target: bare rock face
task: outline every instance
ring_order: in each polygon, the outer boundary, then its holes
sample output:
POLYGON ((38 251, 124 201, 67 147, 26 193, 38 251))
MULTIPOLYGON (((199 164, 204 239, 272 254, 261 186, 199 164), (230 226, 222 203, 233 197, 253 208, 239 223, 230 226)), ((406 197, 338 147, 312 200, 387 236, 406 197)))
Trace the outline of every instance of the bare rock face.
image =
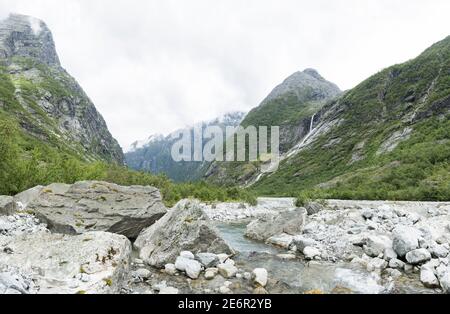
POLYGON ((302 208, 299 208, 294 210, 283 212, 277 215, 268 215, 252 222, 247 227, 246 236, 253 239, 261 241, 265 241, 271 237, 282 234, 295 235, 301 234, 306 221, 307 213, 306 209, 302 208))
POLYGON ((16 205, 13 198, 9 196, 0 196, 0 215, 9 215, 13 213, 15 211, 16 205))
POLYGON ((131 243, 126 237, 104 232, 90 232, 82 235, 74 236, 52 234, 48 232, 39 232, 31 235, 26 235, 14 238, 7 246, 12 250, 7 253, 0 251, 0 287, 6 293, 74 294, 87 294, 119 293, 124 283, 130 266, 131 250, 131 243), (11 280, 17 278, 22 280, 18 280, 11 280), (33 286, 29 286, 32 281, 33 286))
POLYGON ((163 268, 165 264, 174 262, 182 251, 190 251, 195 254, 200 253, 219 253, 234 254, 234 252, 224 240, 220 236, 217 230, 212 226, 211 222, 207 216, 203 211, 199 203, 195 201, 184 200, 179 203, 162 218, 148 229, 144 230, 136 240, 135 245, 140 251, 140 258, 150 265, 163 268))
POLYGON ((28 205, 27 210, 34 213, 42 222, 46 223, 51 232, 69 234, 79 234, 91 231, 104 231, 123 235, 134 240, 142 230, 150 226, 163 216, 167 211, 162 202, 160 192, 156 188, 139 186, 124 187, 109 183, 93 181, 77 182, 73 185, 53 184, 42 189, 38 196, 28 205))

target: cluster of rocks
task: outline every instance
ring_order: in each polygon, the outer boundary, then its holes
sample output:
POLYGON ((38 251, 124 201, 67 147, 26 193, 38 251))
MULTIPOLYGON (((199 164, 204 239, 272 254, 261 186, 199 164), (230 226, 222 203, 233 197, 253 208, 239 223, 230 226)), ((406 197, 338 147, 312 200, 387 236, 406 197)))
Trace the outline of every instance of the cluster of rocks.
POLYGON ((281 247, 289 250, 289 255, 297 254, 308 260, 335 262, 349 262, 363 266, 367 271, 393 279, 397 279, 405 274, 414 273, 420 274, 420 279, 427 288, 440 288, 445 292, 449 293, 450 263, 450 211, 448 206, 431 206, 427 209, 423 207, 419 210, 408 210, 385 204, 364 209, 358 206, 336 207, 313 203, 304 208, 279 213, 275 215, 263 217, 249 224, 246 235, 251 238, 281 247))
POLYGON ((150 187, 121 187, 107 182, 79 182, 72 185, 55 184, 45 187, 37 187, 21 193, 14 197, 0 197, 0 293, 120 293, 126 283, 130 270, 132 251, 131 240, 139 235, 143 229, 151 225, 168 211, 163 204, 158 190, 150 187))

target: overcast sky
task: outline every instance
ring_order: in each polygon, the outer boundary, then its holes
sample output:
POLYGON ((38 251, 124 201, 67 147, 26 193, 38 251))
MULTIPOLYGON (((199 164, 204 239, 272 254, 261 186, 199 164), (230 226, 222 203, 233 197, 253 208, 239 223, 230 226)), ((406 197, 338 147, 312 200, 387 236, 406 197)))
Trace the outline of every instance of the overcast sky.
POLYGON ((325 78, 337 84, 343 89, 348 89, 385 67, 413 58, 433 43, 450 35, 449 0, 266 0, 32 0, 0 0, 0 16, 6 16, 10 12, 32 15, 45 21, 52 30, 62 64, 81 84, 105 119, 112 133, 124 147, 135 140, 142 139, 154 133, 166 133, 195 122, 211 119, 228 111, 239 110, 247 111, 258 105, 273 88, 293 72, 310 67, 316 68, 325 78))

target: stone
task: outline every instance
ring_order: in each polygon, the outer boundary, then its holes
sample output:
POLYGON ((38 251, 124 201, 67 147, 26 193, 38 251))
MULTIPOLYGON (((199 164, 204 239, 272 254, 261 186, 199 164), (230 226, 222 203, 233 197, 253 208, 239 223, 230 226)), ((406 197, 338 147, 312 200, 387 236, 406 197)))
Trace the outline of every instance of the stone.
POLYGON ((192 279, 196 279, 199 277, 202 267, 202 265, 197 261, 193 259, 190 259, 185 257, 179 256, 176 260, 175 264, 175 268, 180 271, 186 272, 186 275, 192 279))
POLYGON ((293 235, 301 234, 307 217, 306 209, 301 208, 290 211, 281 212, 277 215, 268 215, 252 222, 247 226, 246 235, 248 237, 260 241, 264 241, 276 235, 285 234, 295 236, 293 235))
POLYGON ((423 283, 425 287, 433 289, 439 287, 439 282, 434 273, 432 269, 428 267, 422 267, 421 270, 420 275, 420 279, 422 283, 423 283))
POLYGON ((369 256, 372 257, 377 257, 381 254, 385 254, 383 253, 388 249, 392 249, 392 240, 386 236, 381 236, 369 235, 365 240, 365 244, 363 247, 364 252, 369 256))
POLYGON ((424 263, 430 260, 431 260, 431 255, 429 251, 425 249, 418 249, 407 253, 406 255, 406 259, 408 263, 412 265, 416 265, 424 263))
POLYGON ((394 279, 397 279, 401 277, 402 275, 402 273, 397 269, 396 269, 389 268, 385 270, 386 274, 394 279))
POLYGON ((220 262, 219 259, 216 254, 210 253, 199 253, 197 254, 196 255, 196 260, 198 260, 205 268, 209 268, 217 266, 220 262))
POLYGON ((363 218, 365 218, 367 220, 372 219, 374 215, 373 210, 366 210, 363 212, 362 213, 363 218))
POLYGON ((72 236, 68 235, 52 234, 45 231, 16 237, 9 242, 9 246, 13 249, 14 254, 7 254, 0 251, 0 265, 13 265, 22 273, 28 274, 39 289, 36 293, 45 294, 75 294, 81 291, 88 294, 114 294, 119 293, 126 282, 131 263, 131 242, 125 237, 120 235, 102 232, 88 232, 82 235, 72 236), (81 274, 89 275, 90 280, 86 282, 74 279, 81 274))
POLYGON ((220 254, 217 254, 218 259, 219 257, 219 262, 221 263, 225 263, 225 262, 229 257, 229 255, 227 254, 223 254, 224 253, 220 254))
POLYGON ((223 277, 228 279, 229 278, 233 278, 236 274, 238 271, 238 270, 234 265, 224 263, 226 264, 219 264, 217 268, 218 268, 219 274, 223 277))
POLYGON ((250 280, 252 276, 252 274, 248 272, 244 272, 243 277, 245 280, 250 280))
POLYGON ((35 294, 36 292, 32 284, 32 280, 28 278, 15 269, 4 270, 0 272, 0 295, 7 294, 35 294))
POLYGON ((217 268, 209 268, 205 270, 205 279, 210 280, 214 279, 217 275, 219 271, 217 268))
POLYGON ((388 267, 388 261, 387 263, 384 259, 378 258, 374 258, 370 260, 367 265, 367 270, 370 272, 382 270, 386 269, 387 265, 388 267))
POLYGON ((176 274, 177 273, 177 269, 175 265, 171 263, 169 263, 165 265, 164 270, 165 268, 165 273, 169 275, 173 275, 172 276, 176 274))
POLYGON ((20 210, 24 210, 29 206, 27 205, 36 199, 37 199, 44 188, 44 186, 37 186, 22 192, 14 196, 14 200, 16 204, 20 204, 19 209, 20 210))
POLYGON ((1 215, 8 216, 14 214, 14 213, 16 210, 16 204, 13 197, 9 196, 0 196, 0 217, 1 215))
POLYGON ((226 254, 233 255, 234 251, 225 241, 209 219, 204 213, 198 201, 185 200, 180 202, 155 224, 141 233, 134 244, 139 251, 140 258, 150 265, 157 267, 163 267, 165 264, 173 262, 182 251, 200 252, 209 253, 221 252, 226 254))
POLYGON ((283 260, 292 260, 296 259, 296 255, 292 254, 278 254, 277 257, 283 260))
POLYGON ((266 243, 272 245, 287 249, 290 247, 293 241, 294 237, 290 235, 286 234, 283 234, 279 235, 273 236, 266 240, 266 243))
POLYGON ((450 294, 450 270, 447 270, 439 279, 441 287, 446 294, 450 294))
POLYGON ((151 276, 151 272, 148 270, 144 268, 142 268, 133 272, 133 275, 138 278, 145 280, 150 278, 151 276))
POLYGON ((449 255, 449 251, 444 245, 434 244, 429 247, 429 250, 433 257, 438 258, 444 258, 448 256, 449 255))
POLYGON ((67 234, 79 234, 90 231, 102 231, 120 234, 132 239, 136 239, 142 230, 152 225, 168 211, 163 204, 160 193, 156 188, 140 186, 123 187, 118 185, 105 182, 93 181, 83 181, 71 185, 53 184, 44 188, 37 197, 28 204, 27 209, 33 212, 39 220, 46 223, 51 232, 67 234))
POLYGON ((309 202, 305 207, 306 211, 309 216, 314 215, 324 210, 325 208, 324 206, 316 202, 309 202))
POLYGON ((175 295, 179 293, 179 290, 175 288, 171 287, 165 287, 160 290, 159 289, 159 294, 164 295, 175 295))
POLYGON ((390 248, 386 248, 383 255, 385 260, 389 262, 389 261, 393 259, 397 259, 398 255, 397 254, 393 249, 392 247, 388 247, 390 248))
POLYGON ((396 259, 391 259, 389 262, 389 267, 395 269, 404 269, 405 265, 406 264, 402 261, 395 258, 396 259))
POLYGON ((268 279, 268 273, 266 269, 262 268, 257 268, 253 270, 252 275, 253 282, 256 286, 257 287, 259 286, 264 287, 267 285, 268 279))
POLYGON ((189 259, 190 259, 194 260, 195 258, 194 254, 192 252, 188 251, 182 251, 179 256, 182 257, 189 259))
POLYGON ((253 294, 256 295, 265 295, 269 294, 267 290, 263 287, 257 287, 253 290, 253 294))
POLYGON ((403 257, 409 252, 419 248, 419 240, 422 235, 420 231, 413 227, 403 226, 399 226, 394 229, 392 234, 393 236, 393 248, 398 255, 398 256, 403 257))
POLYGON ((231 289, 225 286, 221 286, 219 289, 219 293, 222 294, 229 294, 233 291, 229 290, 231 289))
POLYGON ((313 247, 305 247, 305 250, 304 248, 303 253, 306 259, 311 260, 315 259, 316 257, 320 257, 321 253, 322 252, 318 249, 313 247))
POLYGON ((314 247, 318 243, 314 240, 301 235, 294 237, 293 242, 292 244, 296 246, 298 251, 301 252, 307 247, 314 247))

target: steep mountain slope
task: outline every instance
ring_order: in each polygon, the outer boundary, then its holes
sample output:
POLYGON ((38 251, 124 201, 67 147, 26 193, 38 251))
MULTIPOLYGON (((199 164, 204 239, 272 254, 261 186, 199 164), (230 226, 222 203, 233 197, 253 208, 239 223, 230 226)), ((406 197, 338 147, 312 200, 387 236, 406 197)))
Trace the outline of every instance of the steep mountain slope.
MULTIPOLYGON (((176 162, 172 159, 171 152, 172 146, 179 139, 173 139, 172 135, 167 136, 157 135, 152 135, 146 141, 136 142, 131 145, 130 151, 125 154, 126 162, 129 167, 136 170, 141 170, 157 174, 165 174, 173 180, 179 182, 194 181, 200 179, 204 174, 209 166, 208 162, 176 162)), ((237 127, 245 116, 244 112, 233 112, 211 121, 202 122, 195 126, 204 129, 209 126, 220 126, 224 131, 227 126, 237 127)), ((193 139, 194 126, 186 129, 190 134, 193 139)), ((179 131, 173 133, 178 135, 179 131)))
POLYGON ((444 40, 432 46, 415 59, 386 69, 368 79, 336 100, 330 103, 318 113, 313 125, 313 131, 303 146, 287 155, 277 172, 263 177, 251 188, 263 194, 293 194, 303 191, 313 190, 311 194, 337 198, 450 200, 450 36, 444 40))
POLYGON ((27 151, 38 145, 47 145, 86 161, 102 160, 119 164, 123 164, 123 153, 117 142, 111 135, 104 120, 77 82, 61 67, 51 32, 43 21, 30 17, 15 14, 0 22, 0 118, 17 122, 21 127, 21 142, 27 151))
MULTIPOLYGON (((280 151, 284 153, 288 152, 292 147, 304 138, 310 131, 311 121, 315 119, 315 114, 330 100, 338 96, 341 92, 335 84, 327 81, 314 69, 307 69, 302 72, 297 72, 286 79, 283 83, 276 87, 260 105, 249 113, 241 124, 245 128, 252 126, 258 127, 263 126, 271 127, 276 126, 280 126, 280 151)), ((210 182, 222 184, 233 184, 237 183, 246 185, 256 179, 259 174, 260 163, 256 162, 251 163, 247 162, 216 162, 211 165, 206 176, 210 182)))

